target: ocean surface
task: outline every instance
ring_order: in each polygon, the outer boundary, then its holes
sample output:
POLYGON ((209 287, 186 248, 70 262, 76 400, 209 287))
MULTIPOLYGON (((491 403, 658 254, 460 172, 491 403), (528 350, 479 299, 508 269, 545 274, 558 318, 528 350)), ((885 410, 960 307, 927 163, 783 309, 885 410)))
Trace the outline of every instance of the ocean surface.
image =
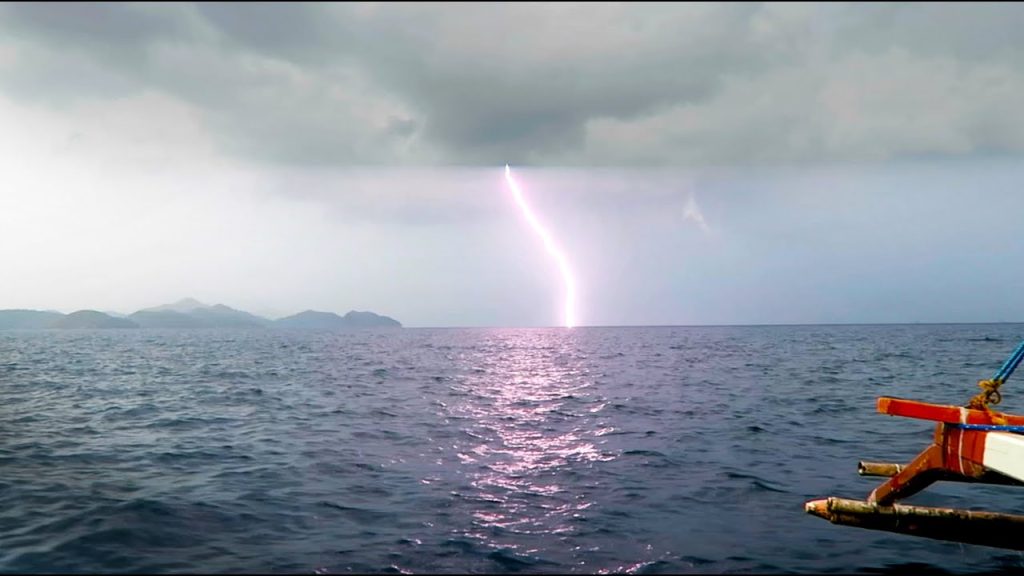
MULTIPOLYGON (((991 376, 1024 336, 1024 324, 942 325, 501 329, 413 329, 359 332, 122 330, 0 332, 0 572, 17 572, 510 573, 584 573, 975 572, 985 570, 1024 570, 1024 554, 839 526, 804 513, 805 500, 832 495, 863 499, 882 479, 857 476, 857 460, 906 462, 930 442, 931 423, 876 414, 875 398, 883 394, 960 405, 977 391, 976 381, 991 376)), ((944 483, 908 500, 912 503, 1024 513, 1024 489, 944 483)), ((1024 378, 1008 381, 1001 410, 1024 412, 1024 378)))

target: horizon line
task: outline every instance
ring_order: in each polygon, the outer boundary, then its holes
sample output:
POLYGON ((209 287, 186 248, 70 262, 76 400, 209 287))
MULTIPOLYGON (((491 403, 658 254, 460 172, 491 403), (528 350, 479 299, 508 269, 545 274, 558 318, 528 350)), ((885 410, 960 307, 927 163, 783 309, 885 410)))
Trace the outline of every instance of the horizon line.
MULTIPOLYGON (((748 323, 640 324, 610 324, 576 325, 570 328, 563 325, 408 325, 403 322, 401 327, 409 329, 556 329, 569 330, 591 328, 715 328, 738 327, 780 327, 823 326, 889 326, 912 325, 975 325, 1024 324, 1024 320, 989 320, 985 321, 886 321, 864 322, 770 322, 748 323)), ((106 314, 115 314, 123 316, 131 316, 122 312, 95 308, 84 308, 70 312, 65 312, 52 308, 45 309, 29 308, 4 308, 0 311, 20 311, 53 312, 64 315, 84 311, 94 311, 106 314)), ((264 316, 239 309, 231 308, 237 311, 257 316, 272 321, 278 320, 306 312, 324 312, 318 310, 310 309, 277 318, 277 314, 264 316)), ((370 312, 377 315, 394 318, 367 309, 359 310, 350 308, 349 312, 370 312)), ((135 312, 149 311, 160 306, 140 309, 135 312)), ((332 311, 326 313, 342 315, 332 311)), ((203 305, 211 308, 217 305, 203 305)))
POLYGON ((693 328, 760 327, 843 326, 890 326, 913 325, 981 325, 1010 324, 1024 324, 1024 320, 1006 320, 1004 321, 913 321, 891 322, 845 322, 757 323, 715 324, 620 324, 598 325, 577 325, 570 328, 560 325, 534 326, 462 325, 440 326, 428 326, 404 325, 408 329, 560 329, 568 331, 586 328, 693 328))

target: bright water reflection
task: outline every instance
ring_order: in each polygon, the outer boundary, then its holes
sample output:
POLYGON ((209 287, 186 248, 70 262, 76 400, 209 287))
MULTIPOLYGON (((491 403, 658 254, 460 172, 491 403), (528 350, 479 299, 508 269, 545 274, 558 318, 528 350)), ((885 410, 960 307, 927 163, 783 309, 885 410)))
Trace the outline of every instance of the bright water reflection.
MULTIPOLYGON (((575 524, 594 503, 588 491, 581 485, 565 486, 565 479, 583 475, 594 463, 614 459, 613 453, 601 450, 601 435, 612 430, 601 419, 606 400, 592 390, 593 383, 585 354, 579 349, 574 332, 528 331, 507 331, 494 333, 484 344, 460 359, 466 369, 464 380, 457 385, 466 400, 450 408, 452 416, 465 418, 466 441, 458 445, 458 457, 468 473, 468 483, 480 505, 473 513, 474 525, 480 528, 498 528, 503 532, 481 530, 467 535, 499 542, 501 533, 544 535, 573 533, 575 524)), ((521 550, 532 555, 536 548, 521 550)))

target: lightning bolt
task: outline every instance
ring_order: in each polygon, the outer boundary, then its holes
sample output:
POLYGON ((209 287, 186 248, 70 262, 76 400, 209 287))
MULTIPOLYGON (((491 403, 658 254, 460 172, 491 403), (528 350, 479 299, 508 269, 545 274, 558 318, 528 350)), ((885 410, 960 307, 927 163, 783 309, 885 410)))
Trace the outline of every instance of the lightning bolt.
POLYGON ((547 231, 540 223, 529 207, 521 191, 512 176, 509 167, 506 163, 505 172, 506 180, 513 194, 515 200, 527 221, 533 229, 540 237, 546 250, 551 257, 555 259, 560 270, 565 288, 564 325, 568 328, 575 326, 575 283, 566 258, 564 254, 557 246, 547 231))

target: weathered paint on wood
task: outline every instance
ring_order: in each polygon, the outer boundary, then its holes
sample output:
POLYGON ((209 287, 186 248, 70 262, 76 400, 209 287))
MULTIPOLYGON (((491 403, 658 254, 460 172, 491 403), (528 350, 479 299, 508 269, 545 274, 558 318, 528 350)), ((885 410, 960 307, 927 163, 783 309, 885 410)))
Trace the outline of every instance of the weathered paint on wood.
POLYGON ((955 424, 993 424, 1024 425, 1024 416, 1000 413, 946 405, 940 405, 911 400, 888 397, 880 397, 877 401, 877 411, 884 414, 955 424))
POLYGON ((982 461, 985 467, 1024 482, 1024 436, 997 432, 989 432, 984 444, 982 461))
POLYGON ((1001 425, 1024 426, 1024 417, 968 408, 932 404, 910 400, 883 397, 878 399, 878 411, 885 414, 936 421, 932 442, 908 464, 858 462, 858 473, 863 476, 882 476, 888 478, 870 493, 866 501, 832 498, 807 502, 806 511, 834 523, 945 540, 1020 550, 1024 550, 1024 516, 991 512, 900 505, 895 502, 919 492, 938 480, 1024 486, 1024 436, 997 430, 977 430, 962 425, 1001 425))

